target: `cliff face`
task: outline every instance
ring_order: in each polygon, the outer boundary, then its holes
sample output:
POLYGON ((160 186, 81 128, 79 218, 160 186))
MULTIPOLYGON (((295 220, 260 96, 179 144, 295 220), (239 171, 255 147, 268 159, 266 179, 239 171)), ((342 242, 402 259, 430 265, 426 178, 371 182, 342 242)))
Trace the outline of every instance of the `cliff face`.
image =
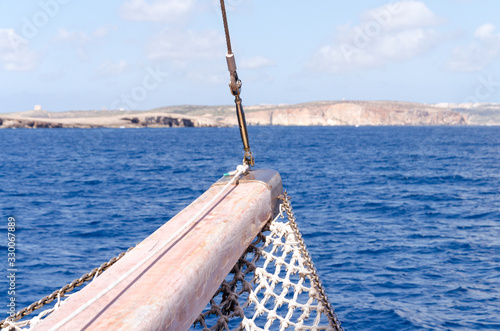
POLYGON ((0 118, 0 128, 59 128, 66 127, 59 123, 49 122, 37 120, 16 119, 8 118, 0 118))
POLYGON ((323 105, 310 105, 278 108, 247 113, 246 117, 249 125, 285 125, 310 126, 314 125, 323 126, 348 125, 464 125, 468 124, 467 116, 451 110, 425 105, 405 103, 381 102, 340 102, 335 104, 323 105))
POLYGON ((16 116, 0 117, 0 128, 94 128, 105 127, 114 128, 161 127, 205 127, 220 126, 215 120, 202 117, 183 116, 175 114, 142 113, 135 116, 111 116, 81 117, 43 118, 16 116))
POLYGON ((181 117, 173 115, 167 116, 164 114, 146 114, 133 117, 124 117, 120 119, 124 121, 128 121, 127 125, 128 124, 133 126, 152 127, 209 127, 220 126, 213 120, 201 117, 186 117, 188 116, 181 117))

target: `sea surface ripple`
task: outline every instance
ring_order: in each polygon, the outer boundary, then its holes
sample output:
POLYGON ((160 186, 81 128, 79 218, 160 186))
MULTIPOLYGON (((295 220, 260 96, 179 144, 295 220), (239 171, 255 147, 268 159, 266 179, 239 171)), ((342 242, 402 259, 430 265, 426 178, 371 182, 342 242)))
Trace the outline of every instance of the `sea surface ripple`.
MULTIPOLYGON (((500 330, 500 127, 250 127, 250 140, 259 168, 271 168, 280 172, 285 187, 293 198, 292 203, 307 244, 334 307, 346 330, 500 330)), ((16 220, 18 278, 16 297, 19 309, 41 298, 144 239, 200 195, 223 174, 241 162, 242 150, 237 128, 105 129, 0 130, 0 216, 4 225, 0 231, 0 257, 1 275, 7 274, 7 218, 13 216, 16 220)), ((0 281, 0 315, 7 318, 7 277, 1 276, 0 281)))

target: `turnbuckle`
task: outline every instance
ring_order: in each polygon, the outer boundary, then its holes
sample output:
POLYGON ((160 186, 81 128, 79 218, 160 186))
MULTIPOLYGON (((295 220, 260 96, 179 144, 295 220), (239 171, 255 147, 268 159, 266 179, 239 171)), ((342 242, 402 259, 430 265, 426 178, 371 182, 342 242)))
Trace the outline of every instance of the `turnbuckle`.
POLYGON ((238 77, 236 69, 236 64, 234 54, 227 54, 226 57, 229 73, 230 71, 230 81, 229 85, 232 95, 235 96, 235 100, 236 110, 241 137, 245 153, 243 160, 243 163, 247 164, 250 166, 254 166, 255 162, 250 148, 247 128, 246 121, 241 98, 240 99, 240 95, 242 84, 241 80, 238 77))

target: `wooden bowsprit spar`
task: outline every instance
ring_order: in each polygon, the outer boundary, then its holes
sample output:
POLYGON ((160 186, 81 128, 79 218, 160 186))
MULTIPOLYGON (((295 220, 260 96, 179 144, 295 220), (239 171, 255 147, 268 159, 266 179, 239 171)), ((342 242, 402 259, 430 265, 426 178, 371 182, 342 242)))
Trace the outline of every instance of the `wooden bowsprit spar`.
POLYGON ((79 292, 75 294, 37 326, 34 330, 186 330, 191 326, 224 279, 261 229, 275 215, 279 202, 278 197, 282 191, 281 178, 277 172, 266 170, 256 170, 245 175, 241 172, 232 177, 224 177, 199 198, 138 245, 115 264, 79 292))

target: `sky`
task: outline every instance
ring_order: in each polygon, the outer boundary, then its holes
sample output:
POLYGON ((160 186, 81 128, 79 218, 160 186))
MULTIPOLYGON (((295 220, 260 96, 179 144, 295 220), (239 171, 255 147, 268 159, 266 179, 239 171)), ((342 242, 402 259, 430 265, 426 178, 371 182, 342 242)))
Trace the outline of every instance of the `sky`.
MULTIPOLYGON (((287 104, 328 100, 390 100, 429 103, 481 103, 500 102, 500 1, 486 0, 408 0, 393 2, 377 0, 321 1, 274 0, 270 1, 244 0, 226 0, 231 37, 240 79, 243 83, 242 96, 244 105, 287 104)), ((225 57, 226 51, 219 0, 40 0, 34 1, 0 0, 0 112, 30 111, 36 104, 49 111, 118 109, 139 110, 178 105, 231 105, 233 101, 228 85, 229 78, 225 57)))

